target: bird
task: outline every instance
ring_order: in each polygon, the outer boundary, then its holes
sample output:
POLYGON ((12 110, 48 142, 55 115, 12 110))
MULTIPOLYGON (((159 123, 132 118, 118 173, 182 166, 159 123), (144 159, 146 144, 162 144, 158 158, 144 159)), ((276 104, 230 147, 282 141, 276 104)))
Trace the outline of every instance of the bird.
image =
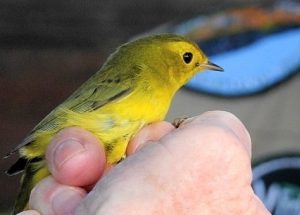
POLYGON ((47 115, 41 122, 36 125, 22 142, 7 155, 7 157, 18 151, 20 158, 5 172, 9 175, 14 175, 23 171, 20 191, 13 210, 14 214, 25 210, 28 206, 29 195, 34 186, 41 180, 50 174, 45 161, 45 152, 53 137, 62 129, 76 126, 88 130, 96 136, 104 147, 108 164, 116 164, 125 156, 126 148, 129 141, 140 129, 146 125, 163 120, 167 113, 175 93, 197 73, 206 70, 224 71, 221 67, 211 62, 197 44, 183 36, 172 34, 156 34, 142 37, 121 45, 115 52, 111 54, 101 68, 70 96, 47 115))

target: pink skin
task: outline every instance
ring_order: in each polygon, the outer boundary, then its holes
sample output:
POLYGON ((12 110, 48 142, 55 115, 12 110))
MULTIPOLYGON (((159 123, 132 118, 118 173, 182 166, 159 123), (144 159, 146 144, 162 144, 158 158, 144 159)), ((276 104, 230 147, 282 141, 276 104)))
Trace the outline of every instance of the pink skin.
POLYGON ((234 116, 228 112, 212 111, 187 120, 177 130, 168 122, 161 122, 150 125, 141 130, 131 141, 127 150, 128 157, 115 167, 106 167, 105 162, 104 150, 92 134, 79 128, 69 128, 64 130, 54 138, 47 152, 47 161, 52 175, 41 181, 32 192, 29 205, 32 210, 20 213, 24 215, 97 214, 199 214, 207 215, 214 214, 244 214, 263 215, 270 214, 253 192, 251 185, 251 142, 249 134, 243 124, 234 116), (89 193, 85 187, 93 188, 89 193), (56 146, 66 143, 66 146, 56 146))

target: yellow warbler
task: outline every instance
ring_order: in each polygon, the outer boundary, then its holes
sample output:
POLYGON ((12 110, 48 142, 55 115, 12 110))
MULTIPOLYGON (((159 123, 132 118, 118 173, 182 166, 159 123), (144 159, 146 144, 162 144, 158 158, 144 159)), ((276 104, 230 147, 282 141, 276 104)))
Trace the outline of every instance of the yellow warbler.
POLYGON ((177 90, 182 86, 196 73, 206 69, 222 71, 222 68, 212 63, 208 59, 195 43, 181 36, 169 34, 163 34, 141 38, 123 45, 116 50, 108 59, 101 69, 96 73, 77 90, 64 102, 47 115, 29 134, 20 145, 15 148, 10 154, 19 150, 20 158, 7 172, 10 176, 24 170, 21 189, 14 209, 14 213, 20 212, 26 207, 31 189, 39 181, 50 174, 45 163, 45 151, 53 136, 63 128, 74 126, 78 126, 92 132, 101 142, 105 148, 108 164, 113 164, 119 161, 125 153, 127 145, 131 137, 136 134, 139 129, 150 123, 163 120, 168 110, 173 97, 177 90))

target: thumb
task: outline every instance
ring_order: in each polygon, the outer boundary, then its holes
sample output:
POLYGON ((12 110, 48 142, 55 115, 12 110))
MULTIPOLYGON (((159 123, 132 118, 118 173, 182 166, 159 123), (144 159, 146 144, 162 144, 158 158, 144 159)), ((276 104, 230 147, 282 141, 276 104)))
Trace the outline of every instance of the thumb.
POLYGON ((49 170, 53 176, 59 183, 74 186, 84 186, 94 184, 101 176, 104 170, 106 163, 105 152, 103 146, 93 134, 83 129, 76 127, 71 127, 63 130, 56 135, 48 147, 46 154, 46 158, 49 170))

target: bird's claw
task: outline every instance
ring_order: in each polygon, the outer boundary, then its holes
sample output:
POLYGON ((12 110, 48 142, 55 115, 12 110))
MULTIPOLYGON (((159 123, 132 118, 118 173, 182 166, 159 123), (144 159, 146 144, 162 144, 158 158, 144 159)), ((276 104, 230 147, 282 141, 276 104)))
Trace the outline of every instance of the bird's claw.
POLYGON ((172 125, 176 128, 178 128, 183 122, 189 118, 190 117, 177 117, 179 118, 175 118, 172 123, 172 125))

